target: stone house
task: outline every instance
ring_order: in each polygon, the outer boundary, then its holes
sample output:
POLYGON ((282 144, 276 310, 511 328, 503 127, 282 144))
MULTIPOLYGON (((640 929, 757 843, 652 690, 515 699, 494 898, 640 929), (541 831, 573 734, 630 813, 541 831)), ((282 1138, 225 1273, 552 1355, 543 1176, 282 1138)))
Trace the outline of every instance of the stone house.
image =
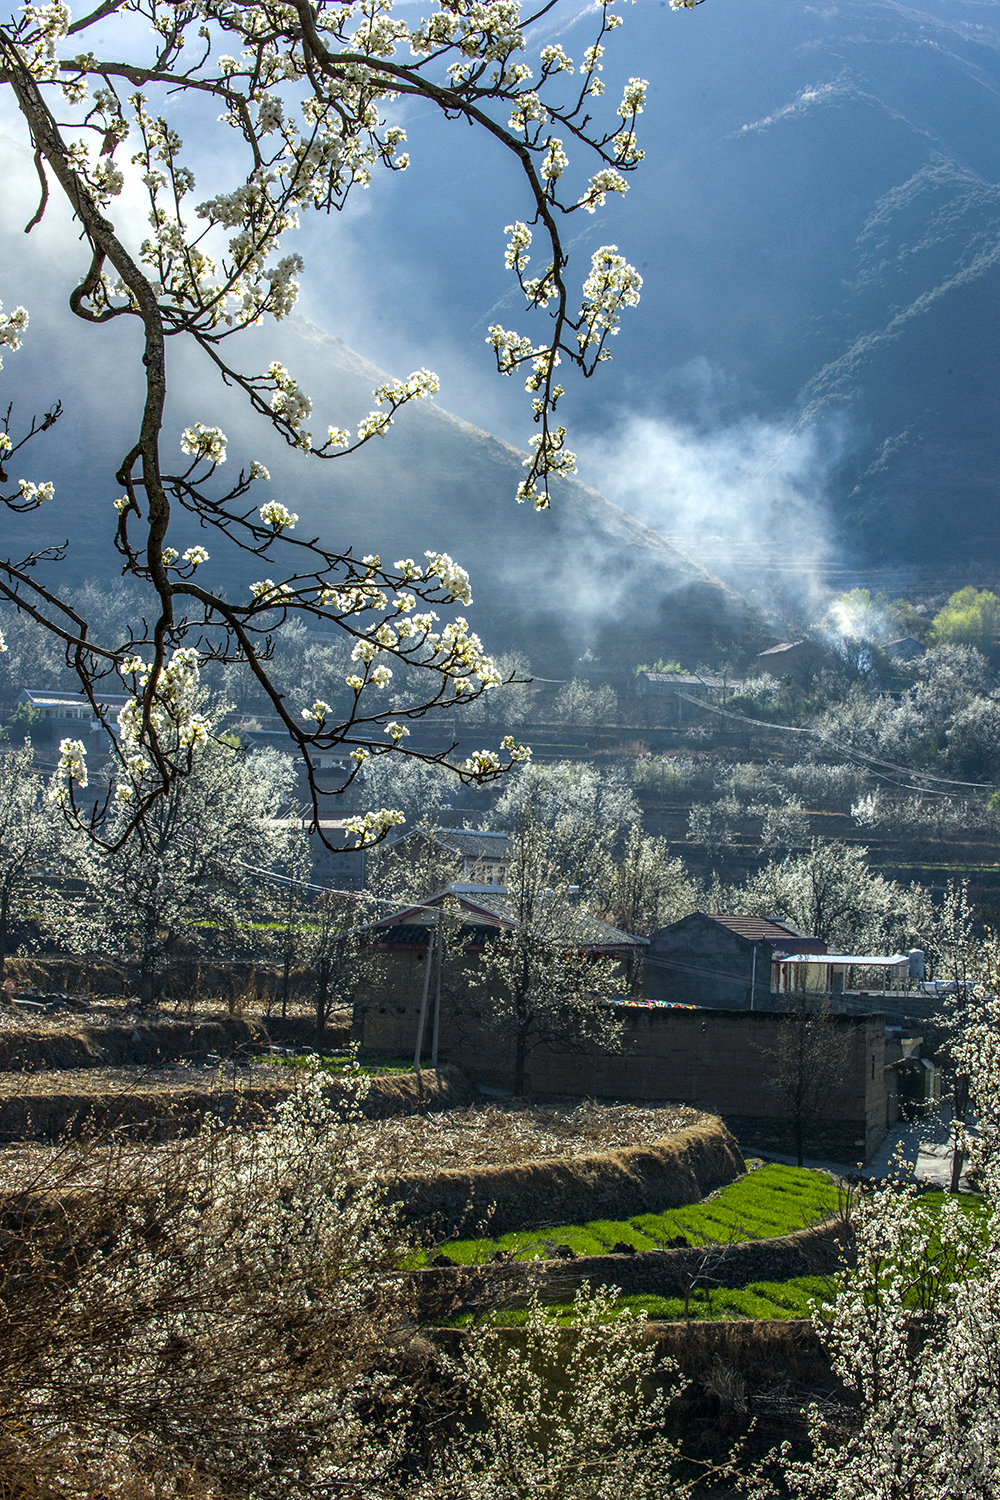
MULTIPOLYGON (((366 927, 367 941, 380 957, 377 981, 355 1004, 353 1036, 367 1056, 412 1057, 414 1053, 428 953, 438 921, 437 913, 448 901, 462 918, 456 936, 463 952, 462 967, 475 970, 479 956, 497 932, 516 928, 516 914, 503 888, 457 882, 423 902, 397 910, 366 927)), ((480 1023, 484 997, 466 977, 445 971, 439 990, 436 973, 432 1006, 438 1016, 441 1059, 458 1061, 473 1046, 478 1064, 483 1053, 492 1057, 500 1043, 480 1023)), ((582 907, 566 906, 560 914, 558 939, 580 953, 622 958, 623 962, 646 949, 646 940, 624 932, 593 916, 582 907)), ((425 1037, 425 1049, 430 1049, 429 1035, 425 1037)))

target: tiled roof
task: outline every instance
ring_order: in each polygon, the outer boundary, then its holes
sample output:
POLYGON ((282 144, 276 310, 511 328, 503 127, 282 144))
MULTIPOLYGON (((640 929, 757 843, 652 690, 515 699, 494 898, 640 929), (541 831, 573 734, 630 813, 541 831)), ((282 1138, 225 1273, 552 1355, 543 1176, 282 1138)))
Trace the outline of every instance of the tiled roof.
POLYGON ((769 918, 756 916, 707 914, 709 919, 751 941, 772 941, 788 946, 792 941, 810 936, 789 925, 769 918))
MULTIPOLYGON (((415 924, 401 924, 397 926, 382 927, 372 930, 369 940, 379 945, 396 946, 410 946, 427 947, 431 929, 426 926, 415 924)), ((459 931, 458 938, 475 943, 481 943, 498 929, 485 927, 474 923, 464 923, 459 931)))
POLYGON ((674 673, 663 673, 649 671, 639 675, 654 683, 675 684, 679 686, 691 686, 720 687, 724 684, 721 678, 696 674, 674 673))
MULTIPOLYGON (((594 916, 583 907, 568 907, 558 933, 559 941, 594 948, 637 948, 646 946, 646 940, 629 934, 594 916)), ((513 904, 504 892, 482 888, 475 893, 453 892, 470 918, 466 926, 481 927, 495 925, 511 928, 516 924, 516 914, 513 904)), ((372 926, 372 930, 381 933, 409 926, 405 920, 415 913, 415 907, 402 907, 399 912, 382 918, 372 926)), ((428 899, 424 905, 440 904, 450 892, 446 891, 428 899)), ((425 936, 418 941, 426 942, 425 936)))

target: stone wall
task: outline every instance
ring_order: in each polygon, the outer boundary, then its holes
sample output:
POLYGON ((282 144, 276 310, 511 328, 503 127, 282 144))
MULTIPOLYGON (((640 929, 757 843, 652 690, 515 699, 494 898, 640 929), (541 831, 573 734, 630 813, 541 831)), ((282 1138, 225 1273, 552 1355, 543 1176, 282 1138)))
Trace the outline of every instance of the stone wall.
POLYGON ((554 1224, 608 1218, 617 1220, 697 1202, 743 1173, 746 1166, 735 1140, 719 1119, 708 1117, 662 1140, 609 1152, 555 1157, 509 1165, 399 1173, 385 1181, 387 1201, 398 1205, 404 1221, 419 1226, 438 1240, 467 1236, 496 1235, 554 1224))

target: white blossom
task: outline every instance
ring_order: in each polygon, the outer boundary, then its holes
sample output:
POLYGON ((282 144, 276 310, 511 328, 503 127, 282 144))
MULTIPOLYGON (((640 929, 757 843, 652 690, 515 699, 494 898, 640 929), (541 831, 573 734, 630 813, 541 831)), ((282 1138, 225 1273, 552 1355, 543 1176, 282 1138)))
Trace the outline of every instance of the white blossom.
POLYGON ((481 750, 475 752, 463 762, 462 769, 472 774, 483 775, 498 772, 501 767, 501 762, 495 751, 481 750))
POLYGON ((633 76, 628 81, 623 92, 623 96, 617 110, 620 117, 626 119, 633 115, 643 112, 648 81, 633 76))
POLYGON ((85 746, 82 740, 66 738, 60 741, 59 749, 60 755, 48 795, 50 801, 65 808, 70 805, 72 783, 84 790, 88 784, 88 772, 85 746))
POLYGON ((302 709, 302 719, 311 720, 321 724, 332 712, 330 705, 322 700, 316 700, 309 709, 302 709))
POLYGON ((526 762, 531 759, 532 751, 530 746, 526 746, 515 741, 512 736, 508 735, 501 741, 501 748, 509 754, 512 762, 526 762))
POLYGON ((578 205, 590 213, 594 213, 598 207, 604 207, 608 192, 624 195, 628 190, 628 184, 615 168, 605 168, 591 176, 589 190, 578 201, 578 205))
POLYGON ((453 601, 459 601, 468 606, 472 603, 469 575, 466 570, 454 562, 448 554, 429 551, 424 552, 429 561, 426 577, 431 578, 438 577, 444 590, 453 601))
POLYGON ((539 171, 542 178, 553 185, 562 175, 568 164, 568 158, 563 149, 562 139, 552 137, 546 141, 547 153, 541 164, 539 171))
POLYGON ((209 555, 206 549, 200 545, 188 548, 182 555, 182 560, 195 567, 209 560, 209 555))
POLYGON ((271 501, 261 506, 259 514, 264 523, 273 526, 276 531, 293 529, 298 519, 298 515, 292 512, 279 502, 271 501))
POLYGON ((36 505, 52 499, 54 494, 54 485, 51 481, 38 484, 22 479, 18 482, 23 500, 36 505))
POLYGON ((513 224, 507 225, 504 231, 509 237, 505 253, 505 268, 520 272, 524 270, 529 260, 528 251, 532 242, 532 231, 522 221, 517 221, 513 224))
MULTIPOLYGON (((0 347, 5 346, 16 352, 21 346, 21 337, 28 324, 28 314, 24 307, 18 306, 9 314, 3 314, 3 303, 0 301, 0 347)), ((0 369, 3 368, 2 358, 0 358, 0 369)))
POLYGON ((277 604, 292 593, 290 586, 286 584, 276 585, 272 579, 267 579, 250 584, 249 591, 254 599, 261 603, 277 604))
POLYGON ((344 832, 357 840, 357 847, 365 847, 377 842, 393 827, 406 821, 403 812, 383 808, 377 811, 369 811, 360 816, 345 821, 344 832))
POLYGON ((618 331, 620 308, 638 305, 643 278, 618 252, 617 245, 600 246, 593 254, 591 273, 584 284, 582 310, 583 325, 577 335, 581 350, 618 331))
POLYGON ((270 403, 272 411, 294 429, 299 429, 312 412, 312 403, 286 369, 281 363, 274 362, 268 367, 267 376, 273 382, 274 388, 270 403))
POLYGON ((180 443, 181 451, 187 455, 196 458, 204 458, 214 465, 226 462, 226 452, 227 438, 218 427, 204 425, 199 422, 183 430, 180 443))

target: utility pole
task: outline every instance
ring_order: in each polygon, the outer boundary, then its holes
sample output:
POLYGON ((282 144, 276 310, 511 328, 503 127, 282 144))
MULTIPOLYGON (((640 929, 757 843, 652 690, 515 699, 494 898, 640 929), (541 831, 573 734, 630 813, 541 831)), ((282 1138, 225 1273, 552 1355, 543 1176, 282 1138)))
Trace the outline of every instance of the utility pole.
POLYGON ((426 1021, 432 959, 436 930, 434 926, 430 924, 422 993, 414 1055, 414 1070, 417 1075, 419 1088, 422 1092, 421 1058, 426 1021))

